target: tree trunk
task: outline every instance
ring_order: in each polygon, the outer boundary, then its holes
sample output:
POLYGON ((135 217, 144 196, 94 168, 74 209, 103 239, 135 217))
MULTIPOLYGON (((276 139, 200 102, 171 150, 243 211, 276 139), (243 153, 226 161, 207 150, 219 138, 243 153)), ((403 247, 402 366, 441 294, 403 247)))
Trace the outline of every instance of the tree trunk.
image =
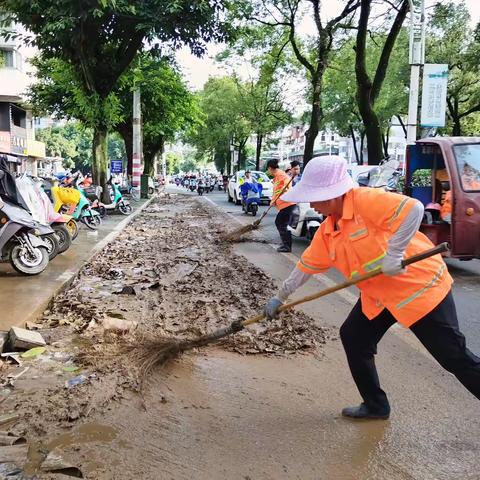
POLYGON ((315 77, 312 81, 313 93, 312 108, 309 127, 305 134, 305 143, 303 159, 303 168, 312 159, 314 150, 314 144, 319 132, 320 123, 322 119, 321 96, 322 90, 321 77, 315 77))
POLYGON ((461 120, 459 117, 455 116, 452 120, 453 124, 452 129, 452 136, 462 136, 462 131, 461 120))
POLYGON ((364 163, 364 147, 365 133, 363 130, 361 134, 360 149, 360 164, 363 165, 364 163))
POLYGON ((108 175, 108 132, 106 127, 97 127, 94 129, 93 142, 93 156, 92 171, 94 184, 99 185, 103 188, 102 197, 102 202, 109 204, 111 203, 110 194, 107 187, 108 175))
POLYGON ((259 171, 260 169, 260 160, 262 148, 263 138, 263 134, 257 133, 256 152, 256 170, 259 171))
POLYGON ((352 125, 350 125, 349 128, 350 128, 350 132, 353 144, 354 151, 357 165, 361 164, 360 163, 360 159, 357 145, 356 141, 355 132, 352 125))
POLYGON ((164 151, 164 147, 165 143, 163 137, 159 137, 158 147, 151 151, 150 152, 148 148, 144 153, 144 174, 151 176, 155 176, 155 161, 158 155, 162 155, 164 151))
POLYGON ((367 139, 368 165, 378 165, 384 157, 383 151, 382 132, 378 116, 374 108, 375 102, 379 95, 386 75, 390 57, 408 10, 408 2, 404 0, 396 16, 383 46, 381 56, 377 66, 373 83, 370 79, 367 69, 367 40, 368 26, 372 0, 360 0, 360 13, 355 48, 355 69, 357 85, 357 104, 365 129, 367 139))

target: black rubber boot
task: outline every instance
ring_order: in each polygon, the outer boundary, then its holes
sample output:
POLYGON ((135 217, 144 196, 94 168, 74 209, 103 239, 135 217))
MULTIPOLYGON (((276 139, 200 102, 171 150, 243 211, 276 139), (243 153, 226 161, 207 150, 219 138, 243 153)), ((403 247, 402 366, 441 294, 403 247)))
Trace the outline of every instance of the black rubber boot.
POLYGON ((342 416, 357 419, 381 419, 385 420, 389 418, 390 412, 386 410, 384 411, 373 411, 368 408, 363 402, 361 405, 353 407, 347 407, 342 410, 342 416))
POLYGON ((287 245, 283 245, 278 248, 277 247, 277 252, 288 253, 292 252, 291 251, 291 247, 290 249, 287 245))

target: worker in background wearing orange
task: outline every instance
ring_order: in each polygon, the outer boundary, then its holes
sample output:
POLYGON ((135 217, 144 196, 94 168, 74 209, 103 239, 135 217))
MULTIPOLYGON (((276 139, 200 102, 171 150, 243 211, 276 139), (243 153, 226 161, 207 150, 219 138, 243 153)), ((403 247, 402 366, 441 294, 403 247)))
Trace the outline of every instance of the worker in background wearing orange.
POLYGON ((292 236, 291 232, 288 228, 297 214, 298 207, 295 203, 287 202, 282 199, 283 194, 290 189, 292 178, 285 172, 280 169, 278 160, 269 160, 267 164, 267 171, 273 178, 273 194, 271 203, 279 210, 275 220, 275 224, 283 244, 276 250, 280 252, 291 252, 292 246, 292 236))
POLYGON ((373 188, 357 188, 347 171, 345 161, 336 155, 312 159, 306 166, 300 183, 282 197, 286 202, 308 202, 318 212, 327 216, 295 268, 276 295, 265 306, 265 315, 270 319, 278 315, 278 309, 296 289, 306 282, 311 275, 324 272, 335 266, 348 279, 380 268, 384 274, 359 284, 360 298, 340 329, 340 335, 346 354, 351 373, 363 400, 359 406, 343 408, 342 415, 352 418, 387 419, 391 413, 386 393, 381 389, 374 359, 378 343, 389 328, 397 322, 410 329, 438 362, 451 373, 474 395, 480 399, 480 359, 467 350, 464 336, 459 330, 455 306, 451 291, 452 279, 441 256, 435 256, 411 265, 406 270, 402 269, 402 260, 432 248, 432 243, 418 230, 423 217, 423 205, 415 199, 373 188))

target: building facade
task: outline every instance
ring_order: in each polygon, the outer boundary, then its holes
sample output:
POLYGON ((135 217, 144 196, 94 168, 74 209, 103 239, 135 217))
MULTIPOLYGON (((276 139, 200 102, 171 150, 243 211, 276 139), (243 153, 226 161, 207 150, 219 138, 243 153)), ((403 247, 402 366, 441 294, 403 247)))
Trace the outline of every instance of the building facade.
MULTIPOLYGON (((45 145, 41 142, 36 141, 32 115, 25 99, 25 94, 30 83, 30 78, 26 72, 22 45, 15 39, 7 38, 0 33, 0 154, 6 157, 11 171, 15 173, 27 172, 33 175, 37 175, 38 161, 45 157, 45 145)), ((13 25, 7 30, 16 30, 13 25)))

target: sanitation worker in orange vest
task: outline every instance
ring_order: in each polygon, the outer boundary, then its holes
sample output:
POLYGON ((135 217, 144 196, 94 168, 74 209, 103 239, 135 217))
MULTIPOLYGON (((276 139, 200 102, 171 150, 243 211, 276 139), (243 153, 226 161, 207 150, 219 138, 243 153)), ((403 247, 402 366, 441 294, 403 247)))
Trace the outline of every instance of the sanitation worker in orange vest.
POLYGON ((348 279, 380 268, 384 274, 359 284, 361 297, 340 329, 340 334, 352 375, 363 401, 359 406, 343 408, 342 415, 353 418, 386 419, 390 416, 390 407, 386 393, 381 389, 374 359, 378 343, 389 328, 397 322, 410 329, 438 362, 451 373, 474 395, 480 399, 480 359, 467 350, 464 336, 459 330, 455 306, 451 291, 452 279, 442 258, 438 255, 411 265, 403 270, 401 260, 432 248, 432 244, 418 229, 423 217, 423 204, 411 198, 377 189, 357 187, 347 172, 345 160, 336 156, 313 158, 305 168, 302 181, 281 198, 288 202, 309 202, 316 211, 327 216, 295 268, 276 295, 266 304, 265 313, 268 318, 276 317, 279 308, 298 287, 305 283, 310 276, 335 267, 348 279))
POLYGON ((295 203, 283 201, 283 194, 290 189, 293 178, 279 168, 279 164, 278 160, 269 160, 267 164, 267 171, 273 178, 273 194, 271 202, 279 211, 275 220, 275 224, 283 244, 276 250, 280 252, 291 252, 292 246, 292 234, 288 227, 296 220, 299 215, 299 208, 295 203))

